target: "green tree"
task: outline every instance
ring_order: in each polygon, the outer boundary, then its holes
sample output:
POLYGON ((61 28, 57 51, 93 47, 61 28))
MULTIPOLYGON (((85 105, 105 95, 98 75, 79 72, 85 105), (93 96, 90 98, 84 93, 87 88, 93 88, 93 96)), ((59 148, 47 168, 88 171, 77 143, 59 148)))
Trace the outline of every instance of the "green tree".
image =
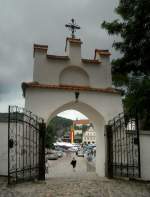
POLYGON ((53 129, 54 129, 56 134, 55 135, 59 137, 61 137, 67 130, 68 132, 68 127, 69 129, 71 125, 72 127, 73 122, 72 120, 65 118, 56 116, 56 117, 53 118, 50 122, 51 125, 52 123, 53 129))
POLYGON ((119 0, 119 4, 115 11, 119 16, 119 18, 111 22, 104 21, 101 26, 106 29, 110 35, 117 35, 120 37, 120 41, 114 41, 113 46, 115 49, 120 51, 122 57, 112 60, 112 69, 113 79, 114 85, 120 87, 124 90, 126 95, 124 101, 125 110, 129 110, 133 108, 137 107, 140 115, 143 128, 150 128, 149 120, 150 118, 149 114, 150 110, 148 106, 149 105, 150 89, 150 77, 149 79, 150 71, 150 57, 149 53, 150 49, 150 0, 119 0))
POLYGON ((121 37, 121 41, 115 41, 112 46, 117 50, 118 50, 122 53, 122 57, 119 58, 112 61, 112 65, 113 79, 116 85, 121 85, 128 82, 130 76, 149 75, 150 71, 150 57, 149 53, 150 49, 150 0, 119 0, 119 6, 115 9, 116 13, 120 16, 120 19, 115 20, 111 22, 104 21, 101 26, 106 29, 110 35, 117 35, 121 37))
POLYGON ((57 140, 58 137, 60 137, 66 133, 72 124, 73 123, 72 120, 56 116, 56 117, 53 118, 48 125, 46 131, 46 135, 45 139, 46 143, 46 148, 51 148, 53 147, 53 143, 57 140))
POLYGON ((54 128, 52 124, 49 124, 47 128, 46 129, 45 142, 46 140, 45 146, 46 144, 46 148, 52 148, 53 146, 54 141, 55 143, 55 133, 54 128))
POLYGON ((150 104, 149 106, 150 100, 150 79, 146 77, 145 77, 141 79, 139 79, 133 78, 131 82, 130 81, 130 86, 128 86, 127 92, 126 96, 124 100, 124 107, 127 112, 131 110, 131 109, 135 109, 135 105, 137 108, 140 120, 140 129, 142 129, 146 130, 150 128, 150 104))

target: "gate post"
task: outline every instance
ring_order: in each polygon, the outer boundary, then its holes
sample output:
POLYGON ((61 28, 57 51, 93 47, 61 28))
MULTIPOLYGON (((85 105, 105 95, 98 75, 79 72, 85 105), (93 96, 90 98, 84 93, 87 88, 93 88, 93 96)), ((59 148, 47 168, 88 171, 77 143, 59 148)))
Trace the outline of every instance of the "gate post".
POLYGON ((138 114, 137 105, 135 109, 136 109, 136 116, 135 114, 136 123, 137 137, 138 152, 138 170, 139 174, 138 172, 138 177, 141 178, 141 164, 140 149, 140 143, 139 128, 139 118, 138 114))
POLYGON ((106 173, 105 171, 106 177, 111 178, 113 177, 113 141, 112 143, 113 138, 112 133, 112 129, 111 125, 105 125, 106 139, 106 173))
POLYGON ((43 122, 39 124, 39 180, 45 180, 45 133, 46 127, 44 121, 43 122))

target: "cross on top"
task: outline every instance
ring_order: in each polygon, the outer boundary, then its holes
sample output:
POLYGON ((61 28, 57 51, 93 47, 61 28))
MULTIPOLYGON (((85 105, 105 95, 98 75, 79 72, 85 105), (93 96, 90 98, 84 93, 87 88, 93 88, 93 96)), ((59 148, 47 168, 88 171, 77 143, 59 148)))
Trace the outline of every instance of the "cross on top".
POLYGON ((65 27, 66 27, 72 32, 72 36, 71 34, 72 38, 75 38, 75 34, 74 34, 76 30, 77 29, 81 29, 79 28, 81 27, 76 24, 74 19, 71 19, 71 22, 73 23, 66 24, 65 27))

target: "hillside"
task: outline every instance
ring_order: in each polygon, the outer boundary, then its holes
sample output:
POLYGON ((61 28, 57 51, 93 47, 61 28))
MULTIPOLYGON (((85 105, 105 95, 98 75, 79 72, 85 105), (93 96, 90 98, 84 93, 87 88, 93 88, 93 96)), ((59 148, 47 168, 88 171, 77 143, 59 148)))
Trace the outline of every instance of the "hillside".
POLYGON ((73 121, 69 119, 61 117, 56 116, 56 117, 53 118, 50 122, 50 124, 53 128, 56 134, 56 136, 60 137, 61 136, 68 130, 73 123, 73 121))

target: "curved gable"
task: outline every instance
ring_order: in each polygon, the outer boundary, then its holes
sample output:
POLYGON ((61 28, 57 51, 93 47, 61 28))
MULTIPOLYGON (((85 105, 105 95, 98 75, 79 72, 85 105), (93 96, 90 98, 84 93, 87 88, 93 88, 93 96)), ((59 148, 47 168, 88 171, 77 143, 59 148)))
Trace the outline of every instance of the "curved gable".
POLYGON ((70 67, 69 65, 69 67, 64 69, 60 74, 59 79, 59 83, 62 85, 72 85, 76 86, 78 85, 83 86, 87 86, 91 85, 89 83, 89 77, 87 73, 82 69, 78 67, 72 66, 70 67))

